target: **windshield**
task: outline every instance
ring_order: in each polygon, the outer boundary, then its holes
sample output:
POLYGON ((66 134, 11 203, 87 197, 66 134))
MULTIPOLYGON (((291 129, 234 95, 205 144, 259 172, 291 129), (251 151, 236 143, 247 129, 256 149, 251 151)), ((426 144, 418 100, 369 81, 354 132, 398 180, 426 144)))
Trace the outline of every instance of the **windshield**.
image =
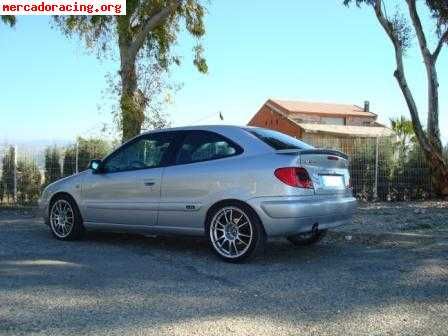
POLYGON ((258 128, 249 128, 245 130, 252 134, 265 143, 276 150, 295 149, 313 149, 314 147, 308 144, 297 139, 282 133, 275 131, 266 129, 258 128))

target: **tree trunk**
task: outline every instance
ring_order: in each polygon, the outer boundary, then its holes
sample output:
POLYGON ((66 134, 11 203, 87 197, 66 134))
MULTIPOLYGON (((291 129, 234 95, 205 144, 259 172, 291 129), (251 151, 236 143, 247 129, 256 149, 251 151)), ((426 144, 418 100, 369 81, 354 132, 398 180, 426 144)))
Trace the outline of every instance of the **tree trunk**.
POLYGON ((427 157, 431 165, 432 173, 432 182, 435 192, 439 195, 443 197, 448 197, 448 168, 446 164, 442 164, 440 161, 436 160, 434 153, 427 153, 426 157, 427 157))
POLYGON ((146 99, 142 91, 138 89, 138 85, 134 63, 122 64, 121 71, 121 75, 122 89, 120 101, 121 113, 122 141, 124 142, 140 134, 144 119, 144 115, 146 104, 146 99))
MULTIPOLYGON (((146 104, 146 99, 142 91, 138 87, 138 82, 136 70, 136 61, 137 53, 133 50, 135 46, 131 37, 126 30, 119 31, 119 44, 121 67, 120 66, 121 88, 121 94, 120 101, 121 115, 122 143, 140 134, 144 119, 144 115, 146 104)), ((122 22, 129 19, 123 16, 119 24, 128 25, 129 21, 122 22)))
POLYGON ((418 39, 420 47, 427 71, 428 89, 428 129, 426 133, 421 124, 416 103, 407 82, 404 69, 403 58, 403 47, 399 38, 388 18, 384 15, 382 7, 382 0, 375 0, 374 5, 375 12, 378 20, 390 39, 394 47, 397 67, 394 75, 399 85, 407 104, 410 113, 415 134, 431 169, 431 178, 434 190, 439 195, 444 197, 448 196, 448 164, 443 155, 443 150, 440 139, 440 134, 438 122, 438 114, 439 110, 438 97, 438 82, 435 64, 440 47, 433 56, 428 50, 426 40, 416 8, 416 0, 407 0, 410 14, 418 39))
MULTIPOLYGON (((398 64, 398 68, 394 74, 402 91, 408 106, 413 122, 414 130, 417 139, 424 153, 430 167, 431 179, 434 191, 437 194, 444 197, 448 196, 448 165, 446 160, 443 155, 443 149, 440 142, 440 138, 432 134, 427 136, 421 128, 415 126, 420 124, 419 123, 417 115, 418 115, 417 109, 403 72, 402 64, 399 60, 398 64)), ((436 133, 438 130, 438 125, 435 125, 436 133)))
POLYGON ((426 63, 428 82, 428 115, 427 130, 429 142, 441 153, 443 147, 440 139, 439 120, 438 116, 439 114, 439 107, 438 88, 439 86, 437 73, 434 61, 431 56, 426 63))

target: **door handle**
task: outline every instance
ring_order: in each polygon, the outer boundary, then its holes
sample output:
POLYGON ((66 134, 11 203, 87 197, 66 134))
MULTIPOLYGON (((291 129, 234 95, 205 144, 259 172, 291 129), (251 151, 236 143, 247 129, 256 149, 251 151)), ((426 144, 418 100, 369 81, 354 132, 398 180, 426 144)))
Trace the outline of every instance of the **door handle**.
POLYGON ((154 186, 155 184, 155 182, 153 181, 144 181, 144 185, 147 186, 154 186))

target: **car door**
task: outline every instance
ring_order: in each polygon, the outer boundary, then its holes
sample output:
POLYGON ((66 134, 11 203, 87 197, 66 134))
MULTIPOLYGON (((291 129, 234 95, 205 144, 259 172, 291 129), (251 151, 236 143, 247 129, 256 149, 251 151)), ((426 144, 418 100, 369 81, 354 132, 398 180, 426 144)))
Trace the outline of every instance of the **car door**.
POLYGON ((203 230, 204 215, 206 210, 205 205, 213 201, 212 197, 216 196, 220 190, 227 190, 237 183, 232 173, 235 165, 234 157, 243 152, 241 147, 223 136, 213 132, 212 131, 186 131, 183 139, 179 145, 172 164, 166 167, 163 174, 158 226, 168 228, 187 229, 186 233, 190 230, 203 230))
POLYGON ((162 173, 175 141, 175 134, 171 132, 147 134, 139 137, 123 146, 114 152, 103 161, 99 173, 90 172, 86 177, 82 186, 82 201, 84 220, 92 224, 96 223, 134 226, 154 226, 157 222, 158 206, 160 199, 162 173))

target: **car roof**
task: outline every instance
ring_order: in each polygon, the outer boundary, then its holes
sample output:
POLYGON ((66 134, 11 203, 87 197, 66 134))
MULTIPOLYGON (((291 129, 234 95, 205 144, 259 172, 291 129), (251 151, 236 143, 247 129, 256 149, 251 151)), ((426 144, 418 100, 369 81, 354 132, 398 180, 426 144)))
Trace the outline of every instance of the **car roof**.
POLYGON ((179 131, 205 130, 213 131, 226 130, 240 130, 248 128, 246 126, 228 125, 195 125, 197 126, 191 125, 193 126, 185 126, 166 128, 154 130, 150 130, 142 132, 141 134, 154 133, 158 132, 179 131))

